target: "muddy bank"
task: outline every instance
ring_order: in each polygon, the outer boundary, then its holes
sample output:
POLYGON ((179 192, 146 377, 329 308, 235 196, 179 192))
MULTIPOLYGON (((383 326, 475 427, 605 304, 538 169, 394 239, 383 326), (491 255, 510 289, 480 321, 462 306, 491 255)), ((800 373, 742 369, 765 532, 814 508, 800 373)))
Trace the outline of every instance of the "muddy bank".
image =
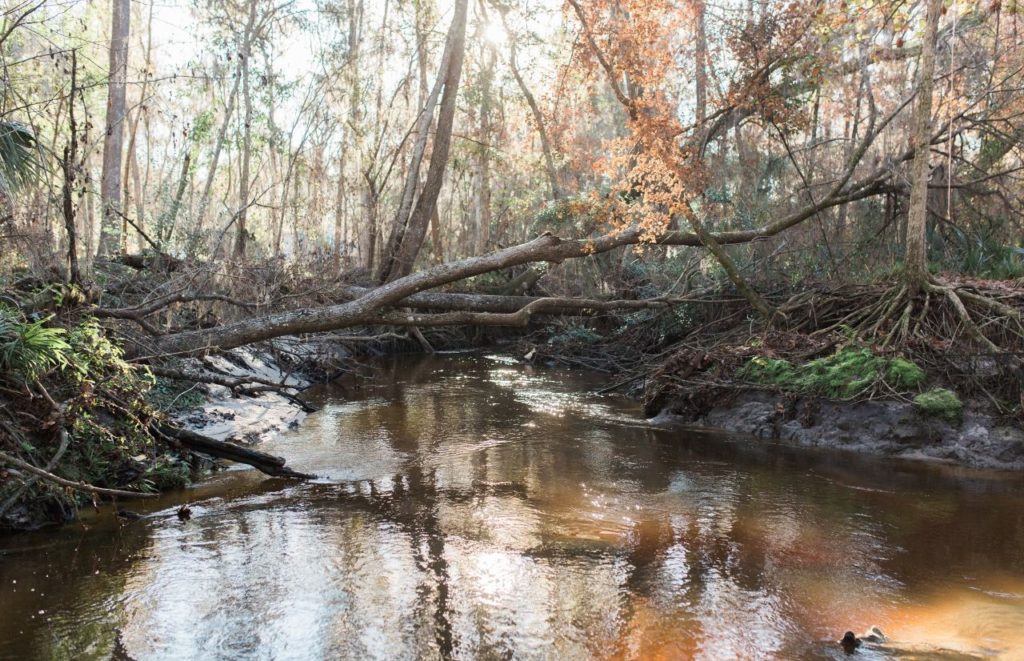
POLYGON ((181 361, 180 367, 187 370, 199 370, 243 381, 248 378, 257 379, 245 385, 258 386, 263 382, 277 383, 288 387, 280 392, 268 391, 253 395, 241 395, 231 388, 215 384, 203 384, 204 397, 202 403, 195 407, 172 415, 172 421, 179 426, 215 439, 249 445, 257 444, 285 430, 296 427, 304 419, 306 412, 297 400, 303 390, 314 383, 314 373, 322 367, 320 345, 302 347, 297 343, 288 347, 293 355, 297 348, 304 360, 286 365, 281 358, 280 347, 270 343, 260 346, 240 348, 199 359, 181 361))
POLYGON ((769 392, 748 390, 742 391, 695 415, 681 415, 687 407, 681 403, 668 403, 651 422, 670 428, 710 428, 732 433, 749 435, 754 443, 758 440, 780 441, 805 447, 838 449, 870 454, 937 461, 946 461, 977 468, 1024 470, 1024 429, 988 414, 980 403, 967 403, 962 424, 956 425, 923 414, 911 403, 880 400, 851 403, 804 397, 797 398, 769 392))

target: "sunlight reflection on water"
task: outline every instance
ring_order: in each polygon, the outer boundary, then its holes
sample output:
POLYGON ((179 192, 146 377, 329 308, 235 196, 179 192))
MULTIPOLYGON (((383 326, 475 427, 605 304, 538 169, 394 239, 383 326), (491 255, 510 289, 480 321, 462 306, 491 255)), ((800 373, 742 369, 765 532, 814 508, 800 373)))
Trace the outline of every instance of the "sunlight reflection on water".
POLYGON ((119 529, 107 513, 80 527, 0 540, 0 658, 52 658, 310 658, 844 658, 833 641, 845 631, 879 624, 895 641, 885 650, 865 650, 864 659, 943 653, 941 649, 1017 658, 1024 644, 1024 484, 1020 476, 949 471, 706 435, 645 429, 632 402, 583 394, 599 383, 591 377, 475 356, 413 358, 386 363, 352 395, 324 390, 324 409, 267 448, 321 478, 308 484, 269 479, 248 470, 222 474, 189 491, 159 498, 142 522, 119 529), (191 501, 194 519, 183 525, 172 514, 180 501, 191 501))

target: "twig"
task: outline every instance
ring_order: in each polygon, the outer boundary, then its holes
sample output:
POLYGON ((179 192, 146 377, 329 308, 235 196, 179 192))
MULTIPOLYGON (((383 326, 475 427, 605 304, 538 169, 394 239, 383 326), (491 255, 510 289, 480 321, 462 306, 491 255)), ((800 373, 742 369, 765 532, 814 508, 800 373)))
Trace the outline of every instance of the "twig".
POLYGON ((0 452, 0 461, 17 467, 41 478, 71 489, 115 497, 142 498, 155 498, 157 494, 136 492, 98 487, 82 482, 77 482, 65 479, 4 452, 0 452))

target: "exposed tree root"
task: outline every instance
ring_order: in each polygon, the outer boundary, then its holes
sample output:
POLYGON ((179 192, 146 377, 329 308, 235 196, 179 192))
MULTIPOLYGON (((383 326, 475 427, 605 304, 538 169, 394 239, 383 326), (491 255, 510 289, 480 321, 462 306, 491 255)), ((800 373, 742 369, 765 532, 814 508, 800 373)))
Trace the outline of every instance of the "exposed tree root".
MULTIPOLYGON (((690 315, 697 318, 677 336, 658 342, 659 317, 652 314, 650 323, 596 347, 593 342, 542 348, 543 357, 568 362, 588 355, 588 361, 616 372, 616 364, 627 365, 618 387, 643 387, 649 413, 656 413, 667 400, 688 402, 693 411, 713 406, 737 390, 756 387, 735 377, 740 368, 755 356, 787 360, 796 365, 834 352, 839 347, 852 344, 869 348, 878 355, 907 358, 926 370, 933 382, 953 384, 962 395, 987 398, 1003 413, 1021 414, 1021 358, 1024 354, 1024 290, 1010 283, 975 280, 943 280, 932 277, 914 294, 902 283, 808 287, 788 298, 776 294, 771 302, 786 316, 772 324, 749 323, 756 313, 741 300, 712 306, 689 305, 690 315)), ((892 389, 881 382, 859 394, 857 398, 894 397, 892 389)))

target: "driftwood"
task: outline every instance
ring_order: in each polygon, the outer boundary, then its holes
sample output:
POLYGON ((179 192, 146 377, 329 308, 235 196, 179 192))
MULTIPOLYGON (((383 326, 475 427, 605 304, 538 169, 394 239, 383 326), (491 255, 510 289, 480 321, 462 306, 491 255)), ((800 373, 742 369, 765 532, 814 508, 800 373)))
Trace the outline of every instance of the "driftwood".
POLYGON ((206 370, 172 369, 150 364, 149 369, 152 374, 168 378, 199 383, 209 383, 224 386, 239 394, 254 396, 264 392, 274 392, 293 403, 307 413, 315 412, 319 409, 288 390, 302 390, 297 386, 279 383, 253 376, 243 376, 235 378, 225 375, 216 374, 206 370))
POLYGON ((309 479, 315 476, 298 472, 287 467, 284 458, 253 450, 231 442, 217 440, 195 432, 165 424, 157 424, 155 429, 159 434, 171 440, 176 446, 215 457, 249 465, 266 474, 273 476, 309 479))
POLYGON ((150 493, 136 492, 98 487, 82 482, 65 479, 4 452, 0 452, 0 463, 6 463, 46 480, 65 487, 81 491, 114 497, 135 498, 154 498, 158 494, 150 493))

